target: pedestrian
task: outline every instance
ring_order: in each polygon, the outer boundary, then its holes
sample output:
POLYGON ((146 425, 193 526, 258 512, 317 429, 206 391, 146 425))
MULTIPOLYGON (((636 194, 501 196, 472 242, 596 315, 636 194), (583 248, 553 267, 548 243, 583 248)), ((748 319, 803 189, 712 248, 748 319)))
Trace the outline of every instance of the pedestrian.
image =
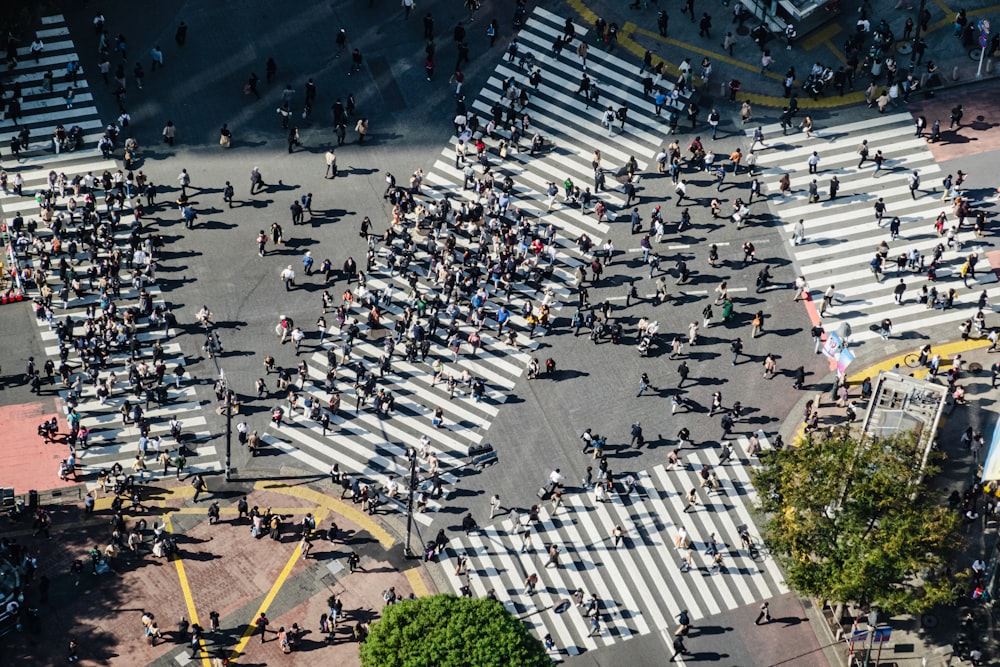
POLYGON ((631 439, 630 446, 634 446, 638 448, 642 447, 644 443, 644 437, 640 422, 637 422, 631 425, 631 439))
POLYGON ((697 506, 698 502, 697 494, 697 490, 695 488, 691 488, 687 495, 687 503, 683 512, 686 513, 693 508, 697 506))
POLYGON ((766 600, 760 606, 759 613, 756 618, 754 624, 756 625, 760 625, 762 620, 765 623, 771 623, 771 617, 769 609, 769 604, 766 600))
POLYGON ((501 503, 499 494, 494 494, 490 501, 490 519, 493 519, 499 512, 501 508, 501 503))
POLYGON ((558 545, 552 544, 549 549, 549 557, 544 567, 547 568, 551 565, 555 565, 558 569, 559 565, 559 559, 560 549, 558 545))
POLYGON ((647 389, 651 388, 650 380, 647 373, 643 372, 640 379, 640 386, 639 391, 636 397, 640 397, 647 389))
POLYGON ((818 170, 818 165, 820 161, 820 158, 817 151, 813 151, 811 156, 807 160, 809 174, 816 174, 818 170))
POLYGON ((170 146, 173 146, 174 144, 176 133, 176 129, 172 121, 168 121, 162 132, 162 135, 165 143, 170 146))
POLYGON ((359 132, 358 144, 361 145, 368 131, 369 123, 366 118, 360 118, 357 123, 355 127, 355 131, 359 132))
POLYGON ((793 228, 792 241, 793 245, 797 245, 804 242, 805 238, 804 219, 799 219, 793 228))
MULTIPOLYGON (((689 369, 686 361, 682 361, 678 368, 678 372, 680 379, 678 383, 678 389, 682 388, 683 384, 685 383, 688 378, 689 373, 689 369)), ((689 340, 690 345, 694 343, 689 340)))
POLYGON ((764 373, 763 375, 765 379, 770 379, 774 377, 776 370, 776 361, 774 355, 769 353, 766 357, 764 363, 764 373))
POLYGON ((260 637, 261 644, 265 643, 266 639, 267 625, 268 627, 269 621, 263 611, 254 622, 254 624, 260 637))
POLYGON ((920 179, 918 171, 914 170, 908 177, 908 186, 911 194, 911 198, 915 200, 916 198, 916 193, 920 186, 920 179))

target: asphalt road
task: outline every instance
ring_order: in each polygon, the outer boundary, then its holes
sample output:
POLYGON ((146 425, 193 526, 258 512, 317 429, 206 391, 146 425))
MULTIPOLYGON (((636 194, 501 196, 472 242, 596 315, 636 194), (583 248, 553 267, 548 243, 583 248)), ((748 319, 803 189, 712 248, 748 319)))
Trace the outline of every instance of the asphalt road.
MULTIPOLYGON (((123 1, 101 6, 114 32, 125 32, 135 53, 145 54, 154 43, 164 46, 167 67, 147 76, 144 90, 129 92, 133 131, 143 149, 141 169, 164 187, 159 201, 170 202, 181 167, 191 172, 201 226, 186 231, 170 205, 162 202, 151 217, 169 243, 161 274, 167 298, 182 323, 190 324, 202 303, 212 308, 226 351, 217 365, 203 358, 198 333, 180 338, 194 376, 207 382, 198 390, 205 403, 214 401, 209 382, 222 368, 239 394, 249 397, 268 353, 282 365, 295 366, 293 350, 279 345, 272 329, 281 313, 293 318, 311 332, 321 307, 319 281, 301 278, 301 288, 286 293, 277 274, 289 263, 301 274, 300 258, 306 250, 339 266, 349 254, 361 261, 365 247, 356 233, 361 216, 370 215, 377 231, 385 228, 390 209, 382 197, 386 169, 402 179, 418 167, 428 168, 450 137, 453 96, 446 79, 456 50, 449 33, 465 13, 443 3, 424 3, 405 21, 401 9, 341 4, 249 2, 239 8, 176 2, 161 2, 138 15, 123 1), (349 143, 337 150, 340 178, 325 180, 323 153, 333 142, 328 109, 336 98, 355 95, 360 115, 370 118, 371 131, 363 146, 349 130, 349 143), (294 109, 300 113, 304 80, 313 76, 320 91, 311 120, 298 119, 303 145, 290 155, 276 110, 285 82, 297 89, 294 109), (421 16, 432 10, 439 39, 436 81, 424 80, 421 16), (362 72, 348 77, 348 56, 337 57, 333 37, 341 25, 368 60, 362 72), (284 227, 287 245, 263 258, 256 257, 255 235, 277 221, 284 227), (275 81, 261 87, 262 101, 241 93, 250 71, 264 77, 264 60, 273 55, 279 66, 275 81), (311 191, 315 215, 302 226, 292 227, 288 207, 294 198, 311 191), (259 166, 269 187, 252 198, 248 193, 250 167, 259 166), (158 138, 167 119, 178 127, 178 145, 167 147, 158 138), (229 210, 222 201, 221 188, 227 179, 235 185, 237 206, 229 210), (233 130, 233 148, 223 151, 216 141, 222 122, 233 130), (176 46, 172 34, 179 19, 190 25, 185 46, 176 46)), ((717 283, 727 280, 736 303, 737 322, 703 329, 702 345, 684 350, 694 380, 684 388, 692 410, 671 417, 668 398, 677 391, 676 363, 662 354, 640 357, 631 334, 620 345, 594 344, 567 327, 572 308, 563 307, 537 354, 557 361, 556 377, 520 381, 487 435, 500 455, 500 464, 463 480, 455 503, 485 521, 491 493, 526 508, 549 470, 559 467, 574 481, 590 461, 579 452, 578 434, 587 427, 608 435, 617 473, 661 464, 679 428, 688 427, 695 440, 714 447, 722 434, 718 418, 707 415, 712 391, 721 391, 727 404, 740 400, 749 418, 736 429, 775 431, 801 394, 784 375, 765 382, 760 364, 767 353, 774 353, 783 371, 804 364, 812 381, 824 378, 827 365, 812 354, 808 316, 783 286, 755 295, 752 282, 762 262, 769 264, 778 283, 791 283, 795 276, 784 240, 762 208, 758 225, 742 232, 694 207, 694 228, 671 244, 664 267, 683 257, 695 272, 685 296, 657 307, 646 300, 624 309, 622 282, 646 276, 636 253, 610 266, 604 285, 591 290, 592 303, 610 299, 628 331, 643 314, 658 319, 667 340, 697 318, 717 283), (758 309, 769 315, 764 336, 751 341, 749 318, 758 309), (627 448, 630 424, 642 423, 648 444, 641 450, 627 448), (733 367, 728 343, 740 335, 750 356, 733 367), (743 267, 740 245, 749 238, 757 245, 757 263, 743 267), (706 262, 706 243, 718 243, 723 262, 714 270, 706 262), (635 398, 642 372, 648 373, 657 391, 635 398)), ((470 99, 493 69, 508 35, 508 8, 495 7, 502 35, 492 52, 482 32, 493 9, 487 2, 469 28, 472 62, 464 68, 470 99)), ((701 99, 704 110, 719 102, 725 134, 713 144, 721 155, 744 143, 736 117, 738 110, 712 99, 710 92, 701 99)), ((97 68, 90 11, 69 12, 85 70, 97 68)), ((640 208, 644 215, 655 202, 674 213, 670 179, 652 174, 645 179, 640 208)), ((257 475, 275 474, 296 463, 279 456, 250 462, 237 447, 234 466, 257 475)), ((268 401, 247 400, 245 411, 254 426, 266 427, 268 401)), ((848 122, 861 117, 859 109, 813 114, 818 123, 848 122)), ((624 222, 613 226, 611 237, 620 250, 639 245, 624 222)), ((6 348, 0 359, 5 376, 23 366, 23 351, 6 348)), ((105 120, 117 115, 115 101, 95 84, 95 94, 105 120)), ((718 651, 727 640, 725 633, 701 651, 718 651)), ((34 324, 6 321, 19 331, 34 332, 34 324)), ((745 191, 747 179, 740 177, 734 190, 727 197, 745 191)), ((551 11, 569 13, 560 3, 544 3, 551 11)), ((652 292, 649 279, 640 282, 639 293, 652 292)), ((457 514, 447 514, 440 526, 449 525, 457 514)), ((694 187, 707 198, 714 188, 694 187)), ((682 148, 692 133, 681 134, 682 148)), ((773 112, 758 112, 765 122, 773 112)))

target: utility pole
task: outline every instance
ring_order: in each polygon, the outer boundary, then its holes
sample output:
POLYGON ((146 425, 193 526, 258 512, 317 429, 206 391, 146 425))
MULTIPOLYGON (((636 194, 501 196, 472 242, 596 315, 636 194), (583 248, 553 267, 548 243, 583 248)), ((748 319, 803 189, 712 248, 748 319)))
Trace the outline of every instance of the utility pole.
POLYGON ((227 482, 231 481, 231 448, 232 426, 232 418, 234 407, 238 410, 238 404, 234 403, 235 394, 230 388, 224 370, 220 369, 219 376, 224 393, 223 404, 219 411, 225 416, 226 422, 225 453, 224 470, 225 479, 227 482))
POLYGON ((410 473, 407 508, 406 538, 404 544, 404 555, 408 558, 413 556, 412 550, 410 546, 413 514, 414 496, 416 492, 417 474, 417 469, 416 464, 417 460, 416 449, 410 448, 407 453, 410 465, 410 473))
POLYGON ((226 400, 225 404, 226 416, 226 421, 225 478, 227 482, 231 481, 231 447, 232 425, 232 404, 233 392, 229 389, 227 381, 226 386, 226 400))

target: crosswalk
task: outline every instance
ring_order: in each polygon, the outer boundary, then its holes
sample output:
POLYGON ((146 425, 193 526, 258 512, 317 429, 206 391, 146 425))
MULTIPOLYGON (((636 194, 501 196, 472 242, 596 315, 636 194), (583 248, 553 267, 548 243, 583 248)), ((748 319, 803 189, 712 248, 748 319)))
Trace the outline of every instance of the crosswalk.
MULTIPOLYGON (((573 297, 574 270, 593 257, 580 251, 575 240, 584 233, 598 244, 609 234, 607 221, 598 221, 591 205, 585 212, 559 197, 549 210, 546 182, 561 184, 568 178, 591 188, 593 150, 601 149, 604 168, 623 167, 632 155, 643 170, 667 128, 667 119, 654 117, 652 100, 644 96, 637 65, 594 48, 586 69, 601 90, 600 105, 588 107, 567 72, 580 72, 580 63, 571 47, 556 54, 551 45, 563 32, 564 18, 537 7, 518 34, 521 57, 530 51, 542 74, 542 83, 532 92, 525 72, 504 58, 468 109, 481 117, 481 129, 489 121, 491 106, 503 96, 503 80, 511 78, 529 90, 530 125, 546 137, 548 149, 529 156, 530 129, 518 149, 501 160, 498 139, 484 138, 497 188, 508 174, 513 181, 510 210, 525 214, 536 238, 545 238, 544 227, 554 225, 553 252, 541 251, 537 275, 519 275, 509 300, 488 280, 487 322, 482 329, 483 346, 474 354, 466 343, 456 355, 448 345, 448 336, 438 335, 426 360, 412 363, 400 359, 404 344, 396 345, 391 373, 379 382, 397 398, 392 415, 377 413, 370 405, 356 410, 357 398, 351 383, 340 382, 342 406, 325 437, 318 422, 296 415, 279 427, 272 425, 263 437, 265 444, 287 454, 308 468, 327 473, 335 462, 342 471, 356 473, 366 481, 386 485, 388 478, 408 479, 407 448, 422 449, 421 437, 430 438, 429 450, 439 461, 443 484, 441 497, 428 500, 427 512, 418 514, 415 520, 427 526, 466 475, 472 473, 468 448, 483 444, 490 425, 536 351, 546 327, 538 326, 530 340, 523 309, 528 302, 536 316, 543 303, 556 313, 573 297), (481 378, 487 387, 484 399, 476 401, 467 384, 460 383, 452 398, 446 382, 434 383, 433 361, 444 362, 447 376, 481 378), (602 109, 626 103, 631 110, 623 132, 616 126, 611 136, 601 125, 602 109), (496 310, 507 302, 518 337, 517 349, 496 333, 496 310), (436 408, 445 410, 445 428, 434 427, 431 419, 436 408)), ((391 271, 381 259, 368 275, 367 289, 376 295, 392 284, 395 294, 390 304, 383 304, 382 330, 369 331, 358 308, 354 312, 365 335, 350 356, 374 369, 385 350, 383 337, 414 302, 405 275, 391 271)), ((488 199, 464 188, 463 164, 455 168, 455 137, 426 172, 418 200, 429 206, 447 197, 453 205, 483 203, 489 210, 488 199)), ((343 339, 335 339, 305 355, 309 370, 308 393, 325 406, 331 397, 324 387, 327 363, 326 348, 342 345, 343 339)), ((426 241, 414 239, 415 252, 408 269, 418 274, 421 294, 445 296, 443 286, 437 283, 426 241)), ((609 174, 608 190, 598 194, 612 215, 625 207, 625 194, 610 187, 618 185, 609 174)), ((464 239, 475 235, 463 228, 453 258, 458 259, 466 243, 475 252, 478 248, 464 239)), ((429 457, 420 460, 421 487, 428 488, 429 457)), ((459 337, 465 340, 475 327, 461 320, 459 337)), ((576 35, 586 37, 587 27, 576 25, 576 35)), ((401 500, 388 504, 389 509, 403 509, 401 500)), ((441 312, 442 328, 447 329, 449 317, 441 312)), ((476 177, 484 177, 483 168, 476 167, 476 177)), ((468 160, 475 165, 473 149, 468 160)))
POLYGON ((465 587, 475 597, 493 595, 541 638, 550 633, 559 649, 572 656, 636 636, 677 627, 677 615, 686 610, 693 621, 783 594, 788 590, 776 563, 754 532, 749 509, 756 505, 756 493, 749 480, 748 441, 741 435, 733 458, 722 465, 715 450, 696 449, 684 452, 681 466, 658 465, 636 474, 635 486, 629 491, 620 480, 607 500, 598 500, 592 491, 567 494, 558 508, 547 502, 538 507, 538 521, 532 525, 529 548, 524 548, 523 526, 531 523, 529 514, 513 514, 465 535, 451 536, 440 557, 443 573, 457 594, 465 587), (699 488, 701 464, 708 464, 720 479, 720 491, 698 490, 698 504, 690 513, 685 511, 689 489, 699 488), (602 620, 601 631, 592 635, 586 602, 595 594, 602 620), (738 538, 742 527, 748 525, 757 551, 751 555, 738 538), (723 566, 717 569, 708 547, 714 533, 723 566), (552 544, 561 549, 558 567, 547 567, 552 544), (526 594, 526 579, 533 574, 539 578, 536 594, 526 594), (690 550, 676 547, 681 529, 690 538, 690 550), (625 537, 616 548, 611 534, 616 526, 622 526, 625 537), (583 591, 584 607, 574 605, 573 593, 583 591), (464 557, 467 569, 457 572, 464 557))
MULTIPOLYGON (((0 195, 0 207, 8 223, 19 214, 26 223, 41 217, 35 193, 48 189, 49 172, 64 173, 69 181, 90 172, 98 178, 106 171, 114 173, 120 168, 114 159, 105 159, 96 145, 105 131, 85 76, 79 76, 75 84, 63 80, 67 62, 79 58, 62 14, 42 18, 42 30, 36 31, 46 46, 37 63, 25 47, 18 50, 19 62, 12 79, 22 86, 21 118, 16 123, 8 117, 0 121, 0 145, 5 146, 26 127, 30 132, 30 140, 17 159, 4 159, 10 184, 17 173, 23 178, 23 195, 18 197, 11 185, 0 195), (84 148, 56 152, 51 141, 55 127, 61 124, 68 130, 75 124, 83 130, 84 148), (55 81, 50 92, 42 87, 44 73, 51 68, 55 81), (73 84, 76 92, 73 107, 68 109, 63 94, 73 84)), ((219 471, 222 466, 210 442, 213 431, 187 374, 179 385, 174 382, 174 369, 185 367, 185 356, 175 337, 178 332, 139 316, 135 332, 143 346, 134 363, 153 370, 151 346, 159 340, 166 369, 167 400, 161 404, 131 390, 127 370, 131 354, 126 346, 114 346, 97 378, 109 381, 110 396, 100 401, 96 384, 84 381, 76 408, 82 427, 89 432, 87 449, 77 449, 77 478, 93 486, 98 472, 118 464, 130 475, 139 452, 140 432, 134 421, 125 422, 118 410, 125 402, 145 408, 144 418, 149 424, 150 445, 145 456, 150 473, 154 470, 159 448, 176 456, 179 446, 169 432, 169 421, 174 418, 181 423, 181 442, 187 450, 188 470, 196 472, 219 471)), ((100 283, 90 283, 85 276, 93 261, 81 248, 74 257, 68 254, 69 240, 79 229, 80 212, 63 235, 62 254, 86 288, 80 297, 69 291, 64 299, 59 295, 62 285, 56 268, 60 257, 54 257, 46 282, 54 292, 51 319, 40 313, 36 319, 46 358, 52 360, 56 370, 54 385, 42 385, 43 392, 55 386, 65 405, 72 389, 61 385, 58 370, 62 363, 56 325, 71 318, 76 324, 75 335, 83 333, 90 312, 102 314, 100 283)), ((121 291, 116 298, 109 287, 105 298, 121 313, 140 304, 140 291, 133 287, 129 262, 122 260, 120 269, 121 291)), ((127 253, 131 215, 126 209, 113 247, 127 253)), ((84 369, 79 350, 68 344, 65 361, 72 370, 70 384, 84 369)), ((40 222, 34 236, 52 254, 53 234, 47 223, 40 222)), ((155 283, 144 286, 152 307, 165 307, 164 295, 155 283)), ((64 216, 74 189, 70 185, 55 200, 55 214, 64 216)), ((21 256, 36 272, 40 267, 38 252, 21 256)), ((110 253, 102 249, 96 261, 106 262, 110 253)), ((39 298, 39 285, 29 295, 39 298)), ((35 360, 40 371, 45 361, 35 360)), ((82 195, 75 198, 82 208, 82 195)))
POLYGON ((834 285, 834 303, 822 316, 826 331, 837 331, 845 322, 852 329, 851 342, 862 342, 878 337, 878 325, 888 316, 895 336, 971 318, 985 284, 995 280, 988 263, 983 242, 973 231, 974 212, 958 232, 954 248, 933 227, 940 212, 948 214, 944 232, 959 224, 950 201, 941 201, 943 175, 924 139, 915 136, 912 116, 906 113, 875 115, 862 121, 819 128, 811 139, 796 130, 784 137, 778 125, 764 127, 766 148, 758 149, 758 165, 763 169, 761 180, 789 242, 799 219, 804 221, 805 242, 790 246, 793 256, 817 306, 830 286, 834 285), (942 299, 951 287, 958 292, 953 308, 933 307, 920 302, 920 288, 936 286, 942 299), (878 175, 870 158, 860 168, 857 148, 867 138, 871 158, 880 149, 887 160, 878 175), (883 277, 876 281, 870 265, 882 240, 889 246, 883 277), (967 287, 961 282, 960 269, 969 254, 978 253, 977 280, 970 280, 967 287), (897 272, 896 261, 901 254, 910 255, 914 250, 924 257, 925 269, 909 268, 897 272), (946 246, 934 282, 927 280, 926 271, 939 244, 946 246), (821 157, 817 176, 808 175, 807 160, 814 150, 821 157), (916 169, 921 181, 916 198, 912 198, 907 178, 916 169), (896 305, 893 290, 901 277, 906 282, 902 305, 896 305), (829 182, 834 174, 841 181, 837 199, 829 201, 829 182), (813 178, 817 178, 820 200, 809 204, 808 189, 813 178), (874 205, 880 197, 887 207, 881 224, 876 222, 874 205), (890 239, 889 223, 895 215, 901 219, 898 239, 890 239), (783 174, 790 175, 791 195, 782 196, 779 182, 783 174))

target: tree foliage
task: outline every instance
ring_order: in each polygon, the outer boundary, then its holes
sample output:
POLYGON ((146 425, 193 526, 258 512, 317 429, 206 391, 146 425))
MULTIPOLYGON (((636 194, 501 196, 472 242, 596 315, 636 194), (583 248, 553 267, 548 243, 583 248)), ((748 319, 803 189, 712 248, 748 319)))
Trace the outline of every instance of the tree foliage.
POLYGON ((436 595, 412 600, 406 600, 386 607, 381 618, 373 624, 360 652, 362 667, 466 667, 471 664, 480 667, 541 667, 552 664, 541 642, 528 632, 527 628, 498 602, 490 599, 472 599, 447 595, 436 595))
POLYGON ((960 543, 958 514, 945 508, 927 482, 938 470, 933 460, 921 471, 922 450, 914 437, 906 434, 885 439, 855 438, 843 433, 832 436, 811 438, 798 447, 775 451, 753 475, 754 486, 759 490, 766 519, 764 535, 770 549, 785 569, 789 585, 801 594, 837 602, 877 605, 892 613, 920 613, 952 598, 955 582, 927 575, 946 566, 951 550, 960 543))

